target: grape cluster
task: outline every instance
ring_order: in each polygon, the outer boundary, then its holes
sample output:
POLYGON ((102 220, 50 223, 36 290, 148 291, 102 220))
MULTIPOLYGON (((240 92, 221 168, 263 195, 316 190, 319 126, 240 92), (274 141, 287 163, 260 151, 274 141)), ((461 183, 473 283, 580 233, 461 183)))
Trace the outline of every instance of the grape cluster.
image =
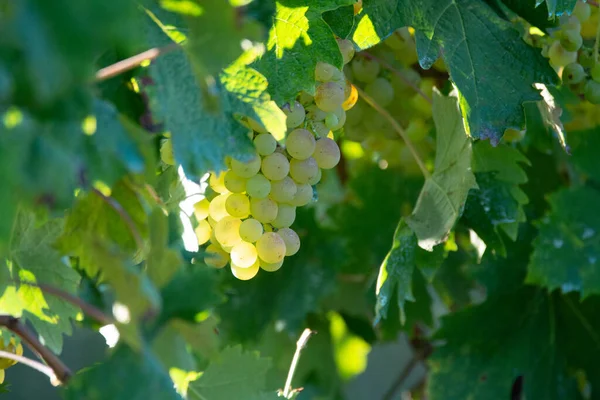
MULTIPOLYGON (((21 356, 23 353, 23 348, 21 343, 17 343, 13 337, 6 344, 4 341, 0 332, 0 350, 15 354, 21 356)), ((4 383, 5 374, 4 370, 10 367, 16 363, 16 361, 10 359, 0 358, 0 384, 4 383)))
MULTIPOLYGON (((200 246, 209 243, 205 250, 204 263, 215 268, 222 268, 229 264, 233 275, 240 280, 248 280, 254 277, 260 269, 271 272, 280 269, 285 257, 295 255, 300 249, 300 238, 291 227, 296 217, 296 208, 307 204, 313 200, 313 188, 320 180, 324 169, 332 169, 338 164, 341 154, 332 132, 342 128, 346 119, 346 112, 356 101, 357 95, 340 70, 329 64, 319 62, 315 70, 315 77, 318 82, 314 96, 302 92, 297 101, 285 105, 282 109, 287 117, 286 122, 288 129, 284 145, 277 142, 273 136, 254 120, 247 120, 246 124, 251 130, 249 135, 254 144, 255 153, 249 160, 238 160, 234 158, 226 160, 228 170, 219 174, 211 173, 209 179, 210 192, 206 198, 195 204, 194 213, 198 222, 195 232, 200 246)), ((352 44, 344 40, 337 40, 345 62, 349 62, 355 52, 352 44)))

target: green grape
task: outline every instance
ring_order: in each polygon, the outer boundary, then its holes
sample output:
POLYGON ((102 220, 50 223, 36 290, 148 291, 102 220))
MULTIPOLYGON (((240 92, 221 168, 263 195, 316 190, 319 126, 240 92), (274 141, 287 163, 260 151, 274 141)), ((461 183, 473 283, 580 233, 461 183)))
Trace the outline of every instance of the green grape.
POLYGON ((280 261, 276 263, 267 263, 263 260, 260 260, 260 268, 268 272, 274 272, 280 269, 283 264, 283 260, 280 261))
POLYGON ((578 1, 575 6, 572 12, 573 17, 574 16, 582 23, 586 21, 590 18, 591 14, 591 6, 586 3, 582 1, 578 1))
POLYGON ((561 35, 560 42, 561 46, 567 51, 572 52, 579 50, 583 43, 583 39, 579 31, 567 30, 569 31, 563 31, 561 35))
POLYGON ((175 165, 176 163, 174 158, 174 154, 172 141, 171 139, 167 139, 162 142, 162 144, 160 148, 160 157, 163 162, 168 165, 175 165))
POLYGON ((315 135, 319 137, 325 137, 329 135, 330 131, 325 122, 320 121, 316 122, 311 121, 310 128, 315 135))
POLYGON ((253 130, 257 132, 265 134, 269 132, 264 128, 262 124, 255 120, 251 118, 248 118, 248 126, 253 130))
POLYGON ((221 173, 217 175, 216 173, 211 173, 209 179, 209 184, 210 186, 215 192, 220 193, 227 193, 228 191, 224 184, 224 178, 225 174, 226 173, 222 172, 221 173))
POLYGON ((262 161, 262 165, 261 169, 264 176, 270 180, 280 180, 287 176, 289 172, 290 166, 289 162, 285 155, 278 152, 277 152, 265 157, 262 161))
POLYGON ((227 193, 216 196, 210 203, 209 208, 209 215, 213 220, 217 222, 221 220, 222 218, 230 216, 226 209, 225 203, 227 199, 231 194, 230 193, 227 193))
POLYGON ((410 140, 414 142, 419 142, 426 138, 428 133, 428 128, 426 124, 423 119, 417 118, 419 119, 411 119, 405 131, 410 140))
POLYGON ((600 104, 600 83, 597 82, 593 80, 588 80, 585 86, 584 91, 585 99, 589 102, 593 104, 600 104))
POLYGON ((259 155, 255 154, 253 158, 246 162, 242 162, 234 159, 232 159, 231 164, 231 169, 240 177, 245 178, 249 178, 255 175, 259 172, 261 165, 261 159, 259 155))
POLYGON ((354 57, 355 51, 353 43, 349 40, 345 39, 337 38, 337 43, 343 58, 343 62, 344 64, 348 64, 352 59, 354 57))
POLYGON ((590 73, 591 76, 594 81, 599 82, 600 82, 600 63, 598 63, 591 68, 590 73))
POLYGON ((285 228, 291 226, 295 220, 296 216, 296 207, 289 204, 282 203, 278 205, 278 212, 277 217, 270 224, 275 228, 285 228))
POLYGON ((285 242, 283 240, 277 233, 271 232, 265 232, 261 237, 256 243, 256 247, 259 257, 263 260, 268 263, 277 263, 283 260, 285 256, 286 250, 285 242))
POLYGON ((379 77, 370 83, 365 87, 365 92, 370 96, 380 105, 384 107, 388 106, 393 101, 394 97, 394 90, 391 84, 386 78, 379 77))
POLYGON ((198 221, 203 220, 207 218, 209 214, 209 210, 210 202, 205 198, 200 201, 194 204, 194 214, 195 216, 198 221))
POLYGON ((263 234, 263 226, 258 220, 251 218, 245 220, 241 223, 239 232, 242 239, 247 242, 252 243, 256 242, 263 234))
POLYGON ((310 180, 315 178, 319 172, 319 168, 317 163, 313 157, 308 158, 304 160, 291 159, 293 160, 290 163, 290 175, 296 182, 301 184, 308 183, 310 180))
POLYGON ((342 107, 340 107, 335 111, 327 115, 325 122, 326 127, 333 131, 340 129, 343 127, 346 121, 346 113, 342 107))
POLYGON ((294 206, 299 207, 303 206, 309 203, 313 198, 313 191, 312 186, 308 183, 303 184, 297 184, 297 189, 296 193, 293 198, 289 203, 294 206))
POLYGON ((295 182, 287 175, 284 179, 277 181, 272 181, 271 183, 272 187, 270 197, 275 201, 281 203, 289 203, 294 197, 297 191, 297 187, 295 182))
POLYGON ((581 23, 578 18, 574 17, 576 16, 571 16, 563 15, 560 20, 560 27, 562 32, 569 31, 578 32, 578 34, 581 30, 581 23))
POLYGON ((318 168, 317 174, 309 179, 307 183, 312 186, 313 186, 320 182, 322 176, 322 172, 320 168, 318 168))
POLYGON ((342 105, 345 99, 344 87, 336 82, 326 82, 319 85, 316 90, 315 98, 315 102, 317 106, 322 110, 326 112, 331 112, 335 110, 342 105))
POLYGON ((210 244, 206 249, 204 259, 204 263, 208 266, 219 269, 224 267, 229 261, 229 254, 222 249, 219 245, 215 244, 210 244))
POLYGON ((336 166, 339 161, 341 156, 339 148, 336 142, 331 139, 327 138, 320 138, 316 143, 315 150, 313 156, 319 168, 326 169, 330 169, 336 166))
POLYGON ((314 99, 314 97, 306 92, 302 91, 299 96, 298 99, 298 100, 303 106, 307 106, 309 104, 313 103, 314 99))
POLYGON ((548 51, 548 55, 550 60, 550 63, 554 66, 560 66, 569 64, 577 61, 577 52, 570 52, 566 50, 561 46, 560 42, 554 42, 551 46, 548 51))
POLYGON ((273 153, 277 146, 277 142, 274 137, 270 134, 260 134, 256 136, 253 142, 258 153, 262 156, 266 156, 273 153))
POLYGON ((242 268, 248 268, 252 266, 256 263, 258 256, 255 246, 252 244, 247 242, 241 241, 232 248, 230 255, 232 263, 237 267, 242 268))
POLYGON ((295 254, 299 251, 300 247, 300 240, 296 232, 289 228, 282 228, 277 231, 277 233, 283 240, 285 244, 286 248, 286 256, 291 256, 295 254))
POLYGON ((376 61, 369 59, 365 57, 361 57, 363 58, 355 59, 352 63, 352 71, 354 76, 356 80, 365 83, 369 83, 375 80, 378 76, 380 72, 380 64, 376 61))
POLYGON ((264 224, 273 222, 272 221, 276 218, 278 210, 278 206, 276 202, 268 198, 262 199, 254 199, 254 198, 250 200, 250 210, 253 218, 264 224))
POLYGON ((296 129, 288 134, 286 141, 286 150, 292 157, 296 159, 303 160, 311 156, 315 148, 316 141, 312 133, 305 129, 296 129))
POLYGON ((343 78, 343 73, 339 69, 332 65, 327 63, 321 62, 317 62, 315 69, 315 79, 322 82, 337 81, 343 78))
POLYGON ((323 121, 326 117, 327 113, 318 108, 317 106, 313 104, 307 108, 308 113, 307 116, 310 120, 315 121, 323 121))
MULTIPOLYGON (((304 121, 306 116, 305 110, 301 103, 294 100, 293 107, 289 104, 284 105, 282 109, 287 116, 286 121, 286 126, 289 128, 294 128, 301 125, 304 121)), ((267 155, 266 153, 262 155, 267 155)))
POLYGON ((237 218, 231 217, 226 217, 217 222, 215 229, 215 236, 217 240, 227 252, 227 248, 231 248, 238 243, 242 241, 241 237, 239 233, 239 228, 241 224, 241 220, 237 218))
POLYGON ((232 263, 231 268, 232 274, 238 279, 244 281, 250 280, 256 276, 260 268, 260 264, 258 260, 251 267, 247 268, 241 268, 232 263))
POLYGON ((225 173, 224 180, 224 185, 226 189, 233 193, 241 193, 246 191, 246 179, 243 178, 237 175, 233 170, 230 170, 225 173))
POLYGON ((586 75, 584 69, 580 64, 576 63, 572 63, 565 66, 562 72, 562 79, 563 83, 571 85, 572 84, 576 84, 581 82, 585 79, 586 75))
POLYGON ((250 202, 247 196, 243 194, 239 193, 235 193, 230 195, 227 199, 225 204, 227 212, 232 216, 238 218, 245 218, 249 215, 250 211, 250 202))
POLYGON ((595 64, 595 60, 594 53, 592 48, 582 48, 579 54, 578 62, 585 68, 592 68, 595 64))
POLYGON ((207 220, 202 220, 198 221, 198 224, 195 229, 195 233, 197 238, 198 245, 202 245, 209 241, 210 238, 212 233, 212 228, 207 220))
POLYGON ((247 180, 246 185, 246 191, 249 196, 253 198, 259 199, 266 198, 269 194, 271 190, 271 184, 269 180, 259 173, 252 177, 247 180))

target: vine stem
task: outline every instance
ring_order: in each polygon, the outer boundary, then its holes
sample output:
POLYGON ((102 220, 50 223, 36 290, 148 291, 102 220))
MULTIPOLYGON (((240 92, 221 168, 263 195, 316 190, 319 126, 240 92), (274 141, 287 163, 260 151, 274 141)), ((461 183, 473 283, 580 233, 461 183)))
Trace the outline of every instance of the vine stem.
POLYGON ((58 357, 42 344, 38 338, 23 324, 19 318, 8 315, 0 315, 0 325, 11 331, 22 339, 48 366, 52 370, 57 382, 62 383, 66 383, 72 375, 71 371, 58 357))
POLYGON ((404 130, 396 120, 390 114, 371 97, 365 93, 362 89, 356 87, 359 94, 365 101, 388 121, 403 140, 409 149, 414 158, 418 165, 423 175, 427 179, 431 177, 431 176, 420 156, 404 130))
POLYGON ((299 361, 302 350, 306 347, 308 341, 312 335, 317 333, 307 328, 302 332, 302 333, 296 344, 296 350, 293 357, 287 377, 285 384, 283 393, 283 397, 287 399, 291 395, 292 391, 292 383, 293 377, 299 361))
POLYGON ((20 363, 28 366, 48 376, 52 382, 56 382, 57 378, 53 370, 48 366, 38 361, 2 350, 0 350, 0 358, 9 359, 13 360, 20 363))
POLYGON ((102 192, 95 188, 91 189, 95 193, 119 214, 129 229, 134 239, 139 250, 142 250, 144 246, 143 241, 141 235, 137 229, 131 217, 118 201, 113 198, 109 196, 104 195, 102 192))
POLYGON ((384 60, 370 53, 366 52, 361 52, 360 55, 377 62, 386 69, 393 73, 401 79, 405 84, 409 86, 425 99, 428 103, 432 104, 432 99, 419 88, 415 83, 410 80, 400 71, 384 60))
POLYGON ((172 43, 171 44, 161 47, 150 49, 138 54, 110 65, 97 71, 94 79, 98 82, 109 79, 139 66, 143 62, 147 60, 154 60, 160 56, 181 48, 180 44, 172 43))

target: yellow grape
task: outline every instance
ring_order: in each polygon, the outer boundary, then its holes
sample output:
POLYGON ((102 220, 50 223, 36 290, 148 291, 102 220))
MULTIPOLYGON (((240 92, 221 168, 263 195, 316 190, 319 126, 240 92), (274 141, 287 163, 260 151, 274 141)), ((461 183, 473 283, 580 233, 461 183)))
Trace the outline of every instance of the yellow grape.
POLYGON ((258 255, 255 247, 253 244, 246 242, 242 241, 232 247, 230 255, 231 259, 233 265, 240 268, 248 268, 252 266, 256 263, 258 255))
POLYGON ((225 251, 229 251, 231 247, 242 241, 241 237, 239 233, 239 229, 242 221, 240 219, 232 217, 225 217, 216 224, 215 229, 215 235, 217 240, 221 244, 225 251))
POLYGON ((278 210, 278 206, 276 202, 268 198, 262 199, 258 199, 252 198, 250 201, 250 210, 253 217, 254 218, 262 223, 270 223, 276 218, 278 210))
POLYGON ((232 193, 227 199, 225 204, 227 212, 232 216, 238 218, 245 218, 249 215, 250 211, 250 202, 247 196, 243 194, 239 193, 232 193))
POLYGON ((260 268, 259 260, 257 260, 254 265, 248 268, 242 268, 235 266, 232 262, 231 267, 232 274, 238 279, 245 281, 254 278, 257 274, 260 268))
POLYGON ((256 243, 256 247, 258 254, 260 258, 268 263, 277 263, 283 260, 285 256, 286 250, 285 243, 281 237, 277 233, 271 232, 265 232, 261 237, 256 243))
POLYGON ((222 249, 218 244, 213 243, 208 246, 205 253, 204 260, 205 264, 211 267, 216 268, 222 268, 226 266, 229 261, 229 254, 222 249))
POLYGON ((214 221, 218 222, 223 218, 229 216, 229 214, 226 210, 226 202, 227 198, 232 194, 230 193, 225 193, 217 196, 210 202, 209 209, 209 215, 214 221))
POLYGON ((241 223, 239 231, 242 239, 247 242, 253 243, 257 241, 261 237, 263 233, 263 227, 261 223, 257 220, 252 218, 248 218, 241 223))
POLYGON ((225 175, 224 171, 219 174, 213 173, 210 174, 209 183, 210 186, 215 192, 220 193, 227 193, 228 191, 224 184, 224 179, 225 175))
POLYGON ((286 227, 278 230, 277 233, 283 240, 285 244, 286 248, 286 256, 291 256, 295 254, 299 251, 300 247, 300 240, 296 232, 291 229, 286 227))
POLYGON ((260 268, 261 268, 266 271, 270 272, 274 272, 280 269, 283 264, 283 260, 276 263, 268 263, 263 260, 259 259, 260 263, 260 268))
POLYGON ((256 154, 248 161, 244 162, 232 159, 231 164, 231 169, 240 177, 245 178, 249 178, 257 174, 261 167, 261 160, 260 155, 256 154))
POLYGON ((246 191, 246 179, 239 176, 232 170, 230 170, 225 173, 224 180, 224 185, 226 189, 233 193, 241 193, 246 191))
POLYGON ((200 220, 198 223, 197 227, 195 228, 195 232, 197 239, 198 245, 202 245, 209 241, 210 238, 212 233, 212 228, 208 221, 204 220, 200 220))
POLYGON ((207 218, 209 214, 209 210, 210 202, 205 198, 200 201, 194 204, 194 214, 197 220, 203 220, 207 218))
POLYGON ((304 160, 291 159, 293 160, 290 163, 290 175, 296 182, 301 184, 308 183, 316 177, 319 173, 319 169, 318 165, 316 161, 312 156, 304 160))

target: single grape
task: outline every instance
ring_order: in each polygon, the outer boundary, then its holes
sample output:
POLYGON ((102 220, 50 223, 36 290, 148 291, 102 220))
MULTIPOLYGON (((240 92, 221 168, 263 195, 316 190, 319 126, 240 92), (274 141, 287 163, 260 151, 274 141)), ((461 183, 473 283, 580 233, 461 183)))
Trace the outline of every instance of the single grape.
POLYGON ((561 46, 560 42, 557 41, 552 44, 548 50, 548 54, 550 61, 553 66, 560 66, 569 64, 577 61, 577 52, 570 52, 566 50, 561 46))
POLYGON ((222 249, 218 244, 210 244, 206 249, 204 259, 205 264, 211 267, 216 268, 223 268, 229 261, 229 254, 222 249))
POLYGON ((176 163, 175 161, 172 140, 170 139, 165 139, 162 143, 161 147, 160 148, 160 155, 161 159, 165 164, 170 165, 175 165, 176 163))
POLYGON ((270 272, 274 272, 280 269, 283 264, 283 260, 276 263, 267 263, 259 258, 260 264, 260 268, 261 268, 266 271, 270 272))
POLYGON ((220 193, 227 193, 228 191, 224 184, 224 178, 225 174, 226 173, 222 172, 217 175, 216 173, 211 173, 209 179, 209 184, 210 186, 215 192, 220 193))
POLYGON ((320 182, 322 176, 322 172, 320 168, 318 168, 318 170, 317 175, 309 179, 307 183, 312 186, 313 186, 320 182))
POLYGON ((285 228, 291 226, 295 220, 296 216, 296 207, 288 204, 282 203, 278 205, 278 210, 277 217, 270 224, 275 228, 285 228))
MULTIPOLYGON (((562 79, 563 83, 571 85, 572 84, 576 84, 581 82, 585 79, 586 75, 584 69, 580 64, 576 63, 571 63, 564 67, 562 74, 562 79)), ((592 75, 593 77, 593 72, 592 75)))
POLYGON ((232 263, 231 268, 232 273, 237 279, 245 281, 254 278, 257 274, 260 268, 260 264, 258 260, 249 268, 241 268, 232 263))
POLYGON ((342 128, 346 121, 346 113, 342 107, 340 107, 335 111, 328 114, 325 121, 325 125, 331 130, 334 131, 342 128))
POLYGON ((365 92, 375 100, 381 106, 385 107, 392 103, 394 96, 394 90, 389 80, 379 77, 370 83, 365 87, 365 92))
POLYGON ((343 62, 344 64, 348 64, 352 59, 354 57, 355 51, 353 43, 349 40, 345 39, 337 38, 337 43, 343 58, 343 62))
POLYGON ((315 68, 315 80, 323 82, 335 81, 339 80, 343 77, 343 73, 339 69, 332 65, 327 63, 322 62, 318 62, 315 68))
POLYGON ((424 120, 420 118, 414 118, 416 119, 411 119, 405 131, 408 137, 414 142, 419 142, 426 138, 428 134, 428 128, 424 120))
POLYGON ((289 162, 285 156, 286 155, 276 152, 272 154, 265 157, 262 161, 262 165, 261 169, 264 176, 270 180, 280 180, 287 176, 289 172, 290 166, 289 162))
POLYGON ((297 253, 300 248, 300 239, 296 232, 289 228, 282 228, 277 231, 277 233, 283 240, 286 246, 286 256, 291 256, 297 253))
POLYGON ((318 107, 322 110, 327 112, 331 112, 341 106, 345 99, 344 90, 343 86, 336 82, 326 82, 319 85, 316 90, 315 98, 315 102, 318 107))
POLYGON ((270 181, 261 174, 256 174, 256 175, 248 179, 246 183, 246 191, 249 196, 253 198, 259 199, 266 198, 269 194, 271 190, 271 185, 270 181))
POLYGON ((248 198, 245 194, 235 193, 230 195, 227 199, 225 204, 227 212, 232 216, 238 218, 245 218, 249 215, 250 211, 250 202, 248 198))
POLYGON ((297 101, 294 101, 293 105, 287 104, 282 108, 283 112, 287 115, 286 122, 286 126, 289 128, 294 128, 301 125, 304 121, 306 116, 305 110, 301 103, 297 101))
POLYGON ((380 64, 376 61, 369 59, 365 57, 358 58, 360 59, 355 59, 352 63, 352 68, 353 74, 356 80, 361 82, 368 83, 372 82, 378 77, 380 70, 380 64))
POLYGON ((591 103, 594 104, 600 104, 600 83, 597 82, 593 80, 588 80, 585 86, 584 91, 585 99, 591 103))
POLYGON ((255 264, 257 260, 258 256, 255 246, 252 244, 247 242, 241 241, 232 248, 230 255, 232 263, 236 266, 240 268, 248 268, 255 264))
POLYGON ((205 198, 200 201, 194 204, 194 214, 197 220, 203 220, 207 218, 209 214, 209 210, 210 202, 205 198))
POLYGON ((583 39, 579 31, 567 30, 569 31, 563 31, 561 35, 560 42, 561 46, 567 51, 572 52, 579 50, 583 43, 583 39))
POLYGON ((213 220, 217 222, 221 220, 221 219, 225 217, 230 216, 226 209, 225 203, 227 199, 232 193, 225 193, 215 197, 210 203, 209 208, 209 215, 213 220))
POLYGON ((270 195, 271 199, 277 202, 282 203, 287 203, 291 202, 295 195, 297 191, 297 187, 295 182, 288 175, 284 179, 277 181, 271 181, 272 189, 270 195))
POLYGON ((241 220, 237 218, 231 217, 225 217, 216 224, 215 229, 215 235, 217 240, 226 251, 230 248, 234 246, 242 240, 239 232, 239 228, 241 224, 241 220))
POLYGON ((358 100, 359 96, 357 89, 354 85, 347 81, 347 85, 345 89, 345 99, 343 103, 342 104, 342 108, 346 111, 347 111, 353 108, 356 104, 358 100))
POLYGON ((212 233, 212 228, 208 221, 206 220, 201 220, 197 222, 199 223, 195 229, 195 233, 197 238, 198 245, 202 245, 209 241, 210 238, 212 233))
POLYGON ((590 5, 582 1, 577 1, 577 2, 572 12, 573 17, 574 16, 582 23, 586 21, 590 18, 591 14, 591 9, 590 5))
POLYGON ((240 177, 245 178, 249 178, 255 175, 259 172, 261 165, 261 159, 259 155, 255 155, 252 159, 246 162, 242 162, 234 159, 232 159, 231 164, 231 169, 240 177))
POLYGON ((246 191, 246 179, 239 176, 232 170, 230 170, 225 173, 224 181, 224 185, 226 189, 233 193, 241 193, 246 191))
POLYGON ((592 48, 589 48, 585 47, 587 48, 582 48, 579 54, 578 62, 585 68, 592 68, 595 64, 595 60, 594 53, 592 48))
POLYGON ((252 218, 250 218, 243 221, 240 226, 240 235, 243 240, 250 243, 254 243, 262 236, 263 232, 263 227, 261 223, 257 220, 252 218))
POLYGON ((260 134, 256 136, 253 142, 258 153, 262 156, 266 156, 273 153, 277 147, 277 143, 274 137, 270 134, 260 134))
POLYGON ((590 71, 590 74, 593 80, 597 82, 600 82, 600 63, 598 63, 593 66, 590 71))
POLYGON ((293 158, 301 160, 305 159, 311 156, 315 148, 316 141, 312 133, 305 129, 296 129, 289 133, 286 140, 286 150, 293 158))
POLYGON ((316 136, 320 137, 324 137, 328 136, 331 131, 327 126, 325 122, 322 121, 314 122, 311 121, 310 128, 311 130, 316 136))
POLYGON ((295 195, 289 203, 294 206, 299 207, 303 206, 309 203, 313 198, 313 191, 312 186, 308 183, 303 184, 297 184, 297 190, 295 195))
POLYGON ((251 129, 255 131, 263 134, 268 133, 266 129, 264 128, 262 124, 255 120, 251 118, 248 118, 248 125, 251 129))
POLYGON ((308 113, 307 116, 310 120, 315 121, 323 121, 326 117, 327 113, 318 108, 316 105, 313 104, 307 108, 308 113))
POLYGON ((277 233, 271 232, 265 232, 261 237, 256 243, 256 247, 259 257, 263 260, 268 263, 277 263, 283 260, 286 252, 286 248, 285 243, 281 237, 277 233))
POLYGON ((304 160, 291 159, 293 160, 290 163, 290 174, 293 179, 298 183, 302 184, 307 183, 312 179, 313 179, 317 176, 319 172, 319 168, 317 163, 313 157, 308 158, 304 160))
POLYGON ((320 138, 316 143, 315 150, 313 154, 313 158, 315 159, 318 166, 323 169, 330 169, 336 166, 339 161, 341 156, 339 148, 336 142, 331 139, 327 138, 320 138))
POLYGON ((276 202, 268 198, 262 199, 254 199, 254 198, 250 200, 250 208, 253 218, 264 224, 272 222, 276 218, 278 210, 278 206, 276 202))

